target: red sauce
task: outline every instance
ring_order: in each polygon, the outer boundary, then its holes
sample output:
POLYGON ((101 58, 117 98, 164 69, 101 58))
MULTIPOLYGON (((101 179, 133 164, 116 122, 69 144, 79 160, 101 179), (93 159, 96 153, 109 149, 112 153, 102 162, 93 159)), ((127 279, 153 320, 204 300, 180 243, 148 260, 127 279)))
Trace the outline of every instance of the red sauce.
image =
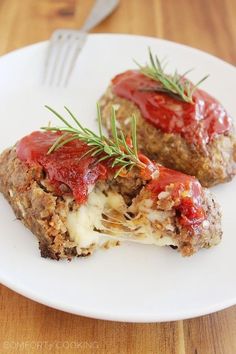
POLYGON ((156 199, 161 192, 165 190, 167 186, 172 186, 171 196, 175 202, 175 208, 179 213, 179 221, 181 225, 188 228, 193 229, 201 225, 206 218, 205 213, 202 207, 202 188, 200 184, 196 178, 191 176, 186 175, 180 172, 169 169, 159 165, 159 177, 153 180, 149 183, 147 188, 152 192, 154 198, 156 199))
POLYGON ((101 163, 95 164, 96 160, 95 158, 88 155, 81 158, 82 155, 88 150, 88 146, 84 143, 78 140, 76 140, 67 144, 50 154, 47 153, 49 149, 61 133, 43 132, 36 131, 22 139, 17 146, 17 157, 29 164, 38 163, 43 167, 47 174, 50 181, 55 187, 58 194, 63 194, 61 186, 63 184, 68 186, 72 192, 75 199, 78 203, 82 203, 87 200, 88 190, 89 186, 94 185, 97 180, 107 179, 108 169, 105 163, 101 163))
MULTIPOLYGON (((55 190, 58 195, 62 195, 64 191, 63 185, 67 185, 78 203, 84 203, 87 199, 89 191, 89 186, 93 185, 99 180, 103 180, 107 178, 109 172, 114 173, 114 170, 110 168, 108 162, 96 163, 96 158, 89 155, 83 157, 83 155, 89 148, 86 144, 78 140, 69 143, 50 154, 46 153, 61 133, 43 132, 37 131, 21 139, 17 146, 17 154, 18 158, 30 165, 36 164, 40 164, 46 173, 51 183, 55 186, 55 190)), ((168 185, 173 184, 172 196, 175 201, 175 207, 180 213, 179 219, 181 224, 186 227, 197 227, 205 218, 202 206, 202 190, 198 181, 194 178, 158 165, 152 162, 142 154, 138 154, 140 159, 148 168, 141 170, 141 178, 149 181, 147 187, 152 193, 154 198, 157 198, 158 194, 163 191, 168 185), (159 175, 156 179, 150 180, 150 174, 154 173, 158 167, 159 175)))
POLYGON ((116 76, 112 81, 113 87, 113 91, 117 96, 128 99, 136 104, 139 108, 144 118, 158 128, 167 133, 175 133, 179 134, 191 144, 197 145, 201 147, 205 150, 206 145, 217 135, 227 133, 231 127, 231 120, 222 106, 218 101, 202 90, 196 89, 193 95, 193 104, 184 102, 172 97, 165 93, 150 91, 144 91, 144 89, 152 89, 161 85, 137 71, 130 70, 116 76))

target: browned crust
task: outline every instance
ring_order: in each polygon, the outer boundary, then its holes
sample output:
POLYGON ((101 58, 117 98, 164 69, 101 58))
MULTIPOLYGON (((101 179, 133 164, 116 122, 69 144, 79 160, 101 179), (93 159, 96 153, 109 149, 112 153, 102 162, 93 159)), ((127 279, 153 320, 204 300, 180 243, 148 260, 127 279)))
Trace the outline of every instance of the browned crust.
POLYGON ((220 135, 207 145, 207 154, 193 146, 189 144, 178 134, 174 134, 164 133, 145 120, 142 116, 140 110, 133 102, 119 97, 112 93, 110 86, 100 101, 102 110, 103 123, 110 131, 110 118, 111 106, 115 104, 116 110, 116 114, 119 126, 125 133, 130 134, 130 122, 129 118, 134 112, 137 118, 137 136, 139 145, 139 149, 152 159, 157 161, 167 167, 178 170, 197 177, 203 186, 208 187, 231 180, 236 172, 236 142, 234 133, 232 132, 227 135, 220 135))
POLYGON ((21 162, 16 155, 15 148, 4 151, 0 156, 0 190, 8 201, 13 209, 16 215, 24 224, 28 228, 37 236, 42 257, 48 257, 53 259, 70 258, 78 254, 74 243, 70 241, 65 222, 68 210, 68 206, 63 198, 57 196, 50 192, 43 186, 43 182, 46 181, 41 167, 37 165, 29 168, 26 164, 21 162))

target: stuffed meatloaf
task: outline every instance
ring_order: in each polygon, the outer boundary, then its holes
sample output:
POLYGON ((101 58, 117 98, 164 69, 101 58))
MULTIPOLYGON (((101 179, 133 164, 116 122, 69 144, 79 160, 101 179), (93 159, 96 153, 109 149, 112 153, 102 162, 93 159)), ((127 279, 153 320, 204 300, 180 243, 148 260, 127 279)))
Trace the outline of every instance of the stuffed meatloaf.
POLYGON ((172 168, 197 177, 203 186, 208 187, 231 180, 236 171, 236 143, 234 130, 232 122, 226 111, 218 101, 202 90, 195 88, 191 98, 192 102, 186 102, 177 95, 167 91, 161 83, 145 75, 142 70, 130 70, 116 76, 100 102, 103 114, 103 123, 110 131, 109 114, 111 106, 115 105, 118 125, 126 134, 130 134, 130 116, 135 113, 137 120, 137 136, 140 150, 150 158, 155 160, 167 167, 172 168))
POLYGON ((75 256, 86 256, 92 253, 96 248, 117 245, 120 241, 125 240, 160 246, 170 245, 177 249, 183 256, 190 256, 201 248, 208 248, 219 243, 222 234, 221 227, 221 218, 218 206, 209 191, 201 187, 200 183, 194 178, 161 166, 152 162, 141 154, 137 155, 139 163, 129 171, 123 170, 119 172, 110 159, 99 159, 91 154, 87 144, 78 139, 69 141, 49 155, 48 150, 61 133, 50 132, 34 132, 20 140, 14 147, 6 150, 0 155, 0 190, 11 205, 17 217, 37 236, 42 257, 48 257, 54 259, 66 258, 70 259, 75 256))

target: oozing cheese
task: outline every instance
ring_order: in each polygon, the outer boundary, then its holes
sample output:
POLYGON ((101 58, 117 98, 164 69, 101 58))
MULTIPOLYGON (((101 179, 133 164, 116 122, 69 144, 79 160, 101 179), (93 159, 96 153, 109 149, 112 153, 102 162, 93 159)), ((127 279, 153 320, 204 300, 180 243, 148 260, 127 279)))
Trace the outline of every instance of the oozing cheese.
POLYGON ((151 207, 151 203, 145 201, 144 208, 140 208, 142 212, 146 214, 145 222, 143 223, 137 228, 134 220, 127 220, 122 216, 127 211, 127 207, 122 196, 120 194, 113 192, 109 192, 105 194, 99 189, 95 188, 90 194, 87 202, 76 211, 69 211, 67 219, 67 226, 71 240, 73 240, 78 246, 78 248, 88 248, 93 244, 98 246, 110 239, 110 240, 131 241, 144 244, 153 244, 159 246, 172 245, 176 245, 176 242, 169 236, 161 234, 161 232, 153 229, 151 222, 158 220, 160 221, 165 219, 165 213, 161 211, 154 211, 151 207), (104 225, 103 213, 108 215, 111 210, 119 212, 121 216, 121 229, 112 227, 114 222, 111 216, 111 222, 108 229, 113 233, 109 236, 107 228, 104 225), (130 232, 124 231, 122 232, 122 227, 130 230, 130 232), (95 230, 101 231, 101 233, 95 230))
POLYGON ((67 219, 67 227, 69 231, 70 238, 77 243, 79 247, 84 248, 88 247, 94 243, 98 243, 100 233, 94 230, 94 228, 101 231, 104 227, 101 222, 102 214, 106 201, 106 196, 98 189, 94 189, 90 194, 87 203, 81 206, 77 211, 69 212, 67 219))

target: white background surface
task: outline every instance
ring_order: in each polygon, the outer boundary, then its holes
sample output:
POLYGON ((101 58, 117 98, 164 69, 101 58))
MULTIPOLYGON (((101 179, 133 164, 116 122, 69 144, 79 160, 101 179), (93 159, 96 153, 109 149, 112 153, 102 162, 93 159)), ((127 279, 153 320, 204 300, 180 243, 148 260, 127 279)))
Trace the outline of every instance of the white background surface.
MULTIPOLYGON (((236 178, 233 182, 216 187, 213 191, 221 205, 223 213, 223 239, 220 245, 210 250, 203 250, 190 258, 183 258, 175 251, 170 248, 162 248, 132 244, 126 244, 108 251, 98 251, 91 257, 59 262, 40 258, 36 238, 17 220, 4 198, 0 195, 0 281, 14 290, 41 303, 70 312, 103 319, 143 322, 175 320, 197 316, 219 310, 236 303, 236 217, 235 210, 236 178)), ((62 112, 65 104, 76 114, 83 123, 94 129, 96 128, 96 109, 95 104, 114 75, 130 68, 135 68, 132 58, 141 63, 146 63, 148 46, 160 57, 168 57, 170 64, 170 70, 177 68, 180 73, 192 67, 197 68, 188 76, 195 82, 206 74, 210 73, 210 78, 202 84, 203 88, 220 100, 232 116, 236 117, 235 89, 236 71, 234 67, 198 50, 166 41, 145 37, 117 35, 91 35, 79 57, 70 85, 65 89, 42 87, 41 82, 44 59, 47 43, 41 43, 12 53, 0 58, 0 125, 0 150, 15 143, 17 139, 46 124, 52 117, 43 106, 47 104, 62 112)))

